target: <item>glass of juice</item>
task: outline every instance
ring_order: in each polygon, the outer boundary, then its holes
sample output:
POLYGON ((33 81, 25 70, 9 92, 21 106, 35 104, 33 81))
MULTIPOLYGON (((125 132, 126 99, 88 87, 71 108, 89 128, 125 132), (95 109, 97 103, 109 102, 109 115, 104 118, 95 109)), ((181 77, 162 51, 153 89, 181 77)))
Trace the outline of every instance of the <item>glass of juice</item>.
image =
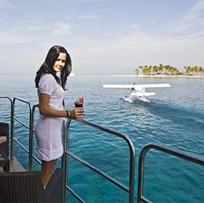
POLYGON ((76 108, 81 107, 83 107, 83 103, 84 101, 83 97, 80 97, 79 99, 74 102, 74 104, 76 108))

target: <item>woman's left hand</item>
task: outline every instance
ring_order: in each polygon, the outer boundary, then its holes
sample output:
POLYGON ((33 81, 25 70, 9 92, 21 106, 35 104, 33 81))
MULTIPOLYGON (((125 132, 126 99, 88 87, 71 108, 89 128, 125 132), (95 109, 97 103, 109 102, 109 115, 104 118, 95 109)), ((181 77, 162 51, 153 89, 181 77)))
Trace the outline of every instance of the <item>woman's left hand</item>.
POLYGON ((71 115, 70 117, 75 118, 79 118, 84 116, 84 108, 82 107, 76 107, 78 108, 74 108, 74 109, 70 111, 71 115))

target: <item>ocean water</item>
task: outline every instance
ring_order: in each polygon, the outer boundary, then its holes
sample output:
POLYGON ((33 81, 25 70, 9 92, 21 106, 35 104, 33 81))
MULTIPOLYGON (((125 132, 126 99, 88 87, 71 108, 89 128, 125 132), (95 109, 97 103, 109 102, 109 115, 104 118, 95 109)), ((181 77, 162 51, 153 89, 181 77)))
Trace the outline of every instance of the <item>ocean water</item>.
MULTIPOLYGON (((97 124, 126 134, 132 141, 134 145, 136 153, 135 176, 135 203, 137 196, 137 174, 139 154, 143 146, 149 143, 158 143, 199 157, 204 158, 204 88, 204 78, 143 78, 131 76, 75 76, 68 79, 68 90, 66 91, 65 102, 67 108, 73 108, 75 100, 79 97, 83 96, 85 100, 84 106, 85 110, 85 114, 84 119, 97 124), (148 91, 154 91, 157 95, 149 97, 151 103, 145 103, 137 100, 131 104, 124 101, 122 97, 130 93, 128 89, 103 89, 102 84, 131 84, 134 82, 138 84, 157 83, 167 83, 171 84, 171 88, 153 88, 148 91)), ((172 203, 177 202, 187 202, 191 203, 204 202, 204 188, 203 184, 204 180, 204 167, 199 166, 151 149, 146 155, 145 164, 144 189, 144 196, 154 202, 168 202, 172 203)), ((124 184, 128 186, 128 166, 129 152, 126 143, 121 139, 86 126, 73 121, 70 130, 70 151, 75 153, 80 157, 107 173, 124 184)), ((123 203, 128 202, 128 197, 126 193, 117 189, 113 184, 108 182, 80 164, 70 158, 69 163, 69 176, 68 183, 86 202, 95 203, 113 202, 118 203, 123 203)), ((34 86, 34 74, 2 74, 0 77, 0 85, 1 87, 0 96, 17 97, 29 101, 32 105, 37 103, 37 98, 36 89, 34 86)), ((20 127, 16 126, 15 135, 20 140, 26 144, 28 144, 27 132, 20 127)), ((19 148, 16 145, 15 152, 26 166, 28 158, 23 156, 19 148)), ((18 110, 22 118, 26 117, 27 111, 23 106, 19 106, 18 110)), ((0 100, 0 112, 4 112, 5 103, 0 100)), ((78 202, 70 196, 69 196, 69 203, 78 202)), ((40 167, 35 166, 37 170, 40 167)))

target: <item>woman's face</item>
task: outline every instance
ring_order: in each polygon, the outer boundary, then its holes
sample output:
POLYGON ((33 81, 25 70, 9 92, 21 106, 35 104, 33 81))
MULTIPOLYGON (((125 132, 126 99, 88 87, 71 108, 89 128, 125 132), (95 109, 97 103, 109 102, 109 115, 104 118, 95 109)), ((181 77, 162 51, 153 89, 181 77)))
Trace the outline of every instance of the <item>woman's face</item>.
POLYGON ((63 68, 65 66, 66 60, 66 54, 64 53, 60 53, 54 64, 53 68, 56 72, 60 72, 63 68))

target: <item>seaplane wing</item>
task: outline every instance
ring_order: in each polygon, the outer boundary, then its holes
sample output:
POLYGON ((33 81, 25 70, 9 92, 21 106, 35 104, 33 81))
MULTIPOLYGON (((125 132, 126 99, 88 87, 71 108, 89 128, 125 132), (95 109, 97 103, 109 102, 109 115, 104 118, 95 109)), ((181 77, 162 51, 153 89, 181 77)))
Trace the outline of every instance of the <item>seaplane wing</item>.
POLYGON ((131 85, 125 85, 117 84, 119 85, 115 84, 104 84, 103 87, 106 88, 121 88, 132 89, 132 88, 137 90, 138 89, 144 88, 148 88, 163 87, 171 87, 170 84, 147 84, 133 85, 135 84, 131 85))
POLYGON ((116 85, 112 84, 104 84, 103 87, 106 88, 124 88, 129 89, 134 88, 132 87, 136 85, 118 85, 114 84, 116 85))
POLYGON ((135 84, 129 85, 113 84, 104 84, 103 87, 106 88, 123 88, 130 89, 131 91, 131 93, 129 97, 125 96, 123 98, 127 101, 131 103, 133 102, 133 98, 135 97, 142 101, 149 102, 149 100, 145 97, 155 95, 155 93, 153 92, 145 92, 145 89, 148 88, 152 88, 167 87, 171 87, 171 85, 169 84, 141 84, 137 85, 135 84))

